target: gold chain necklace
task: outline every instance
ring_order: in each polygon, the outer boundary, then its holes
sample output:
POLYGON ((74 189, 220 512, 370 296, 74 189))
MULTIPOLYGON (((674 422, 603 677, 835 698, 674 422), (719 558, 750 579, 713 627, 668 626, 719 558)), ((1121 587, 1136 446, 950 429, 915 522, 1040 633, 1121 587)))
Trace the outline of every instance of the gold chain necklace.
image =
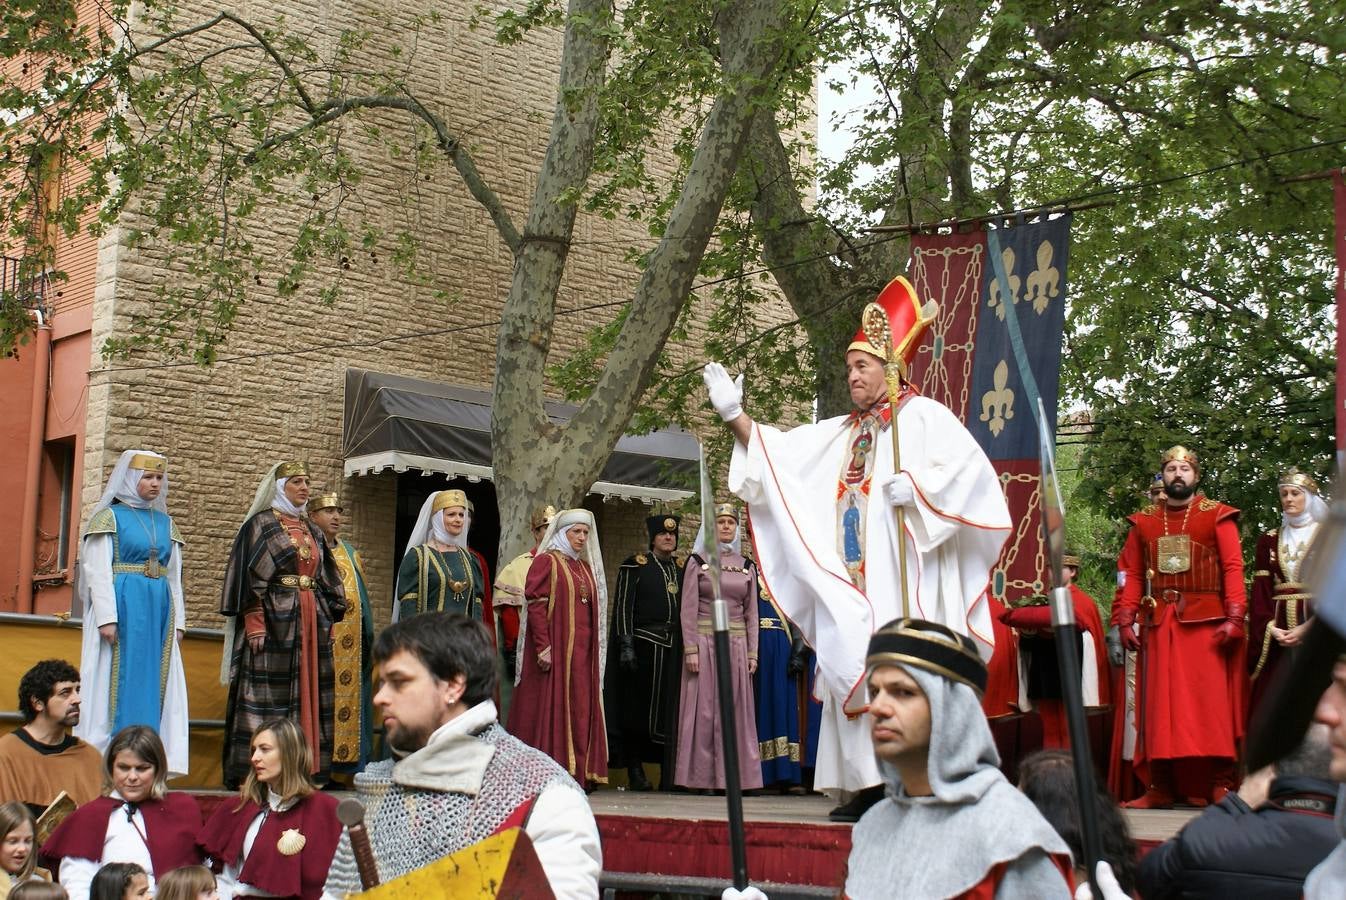
POLYGON ((287 534, 290 544, 297 552, 300 559, 306 561, 310 560, 313 556, 312 541, 307 528, 302 519, 297 519, 277 511, 278 520, 287 534), (303 542, 295 536, 295 530, 299 530, 303 542))
POLYGON ((1156 540, 1157 567, 1160 573, 1172 575, 1187 572, 1191 565, 1191 542, 1186 530, 1192 506, 1197 502, 1194 496, 1185 507, 1179 533, 1171 536, 1168 527, 1171 510, 1166 504, 1162 516, 1163 535, 1156 540))
POLYGON ((149 555, 144 565, 144 576, 154 579, 160 578, 162 573, 160 563, 157 557, 157 523, 154 518, 152 508, 150 512, 150 527, 146 527, 140 515, 140 510, 128 505, 128 509, 132 510, 133 516, 149 540, 149 555))

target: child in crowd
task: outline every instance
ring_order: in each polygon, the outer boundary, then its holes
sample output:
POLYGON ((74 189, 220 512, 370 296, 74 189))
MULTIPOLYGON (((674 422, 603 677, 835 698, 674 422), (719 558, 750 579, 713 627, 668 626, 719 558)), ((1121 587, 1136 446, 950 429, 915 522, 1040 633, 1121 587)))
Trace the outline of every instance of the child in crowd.
POLYGON ((90 883, 89 894, 90 900, 149 900, 149 878, 144 868, 135 863, 110 863, 100 868, 90 883))
POLYGON ((10 897, 13 888, 30 881, 51 881, 45 870, 37 868, 34 844, 35 822, 32 812, 23 802, 10 802, 0 805, 0 900, 10 897))
POLYGON ((220 900, 215 877, 209 869, 203 866, 189 866, 171 871, 158 881, 157 889, 154 900, 220 900))

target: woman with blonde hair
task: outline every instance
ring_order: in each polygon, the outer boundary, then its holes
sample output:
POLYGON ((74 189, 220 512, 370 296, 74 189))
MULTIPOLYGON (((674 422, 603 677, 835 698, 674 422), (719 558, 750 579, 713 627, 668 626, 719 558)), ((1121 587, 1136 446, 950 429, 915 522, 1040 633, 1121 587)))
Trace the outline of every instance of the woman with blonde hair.
POLYGON ((44 856, 59 861, 58 878, 73 900, 84 900, 89 896, 91 883, 101 867, 108 863, 135 863, 144 869, 152 891, 156 874, 202 862, 194 840, 201 823, 199 807, 191 795, 167 792, 168 765, 164 747, 156 732, 147 726, 137 725, 120 730, 110 741, 105 756, 105 769, 112 792, 83 805, 63 821, 41 848, 44 856))
POLYGON ((219 892, 214 874, 205 866, 189 866, 167 873, 159 882, 155 900, 219 900, 219 892))
POLYGON ((6 899, 15 886, 31 881, 50 881, 50 876, 46 871, 37 867, 37 856, 34 839, 36 825, 32 812, 24 803, 12 801, 0 805, 0 882, 0 900, 6 899))
POLYGON ((217 877, 221 893, 227 896, 275 896, 315 900, 320 896, 343 828, 336 817, 337 799, 317 790, 311 777, 312 761, 310 744, 296 722, 290 719, 272 719, 260 725, 251 739, 251 769, 241 788, 239 803, 221 805, 202 829, 198 841, 217 877))

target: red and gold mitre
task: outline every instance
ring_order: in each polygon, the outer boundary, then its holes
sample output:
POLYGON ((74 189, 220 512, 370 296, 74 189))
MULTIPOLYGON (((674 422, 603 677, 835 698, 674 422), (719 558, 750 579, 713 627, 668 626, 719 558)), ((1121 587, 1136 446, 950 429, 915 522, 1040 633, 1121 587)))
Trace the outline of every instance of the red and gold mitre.
POLYGON ((889 347, 877 344, 889 344, 904 366, 909 365, 925 332, 936 317, 938 306, 932 301, 921 304, 911 283, 904 276, 897 276, 882 290, 874 301, 866 307, 861 324, 847 350, 860 350, 887 362, 889 358, 889 347), (882 325, 872 308, 882 311, 886 319, 886 329, 882 325))
POLYGON ((1161 470, 1169 461, 1180 460, 1188 462, 1197 473, 1200 474, 1200 467, 1197 455, 1181 445, 1176 445, 1165 451, 1161 458, 1161 470))

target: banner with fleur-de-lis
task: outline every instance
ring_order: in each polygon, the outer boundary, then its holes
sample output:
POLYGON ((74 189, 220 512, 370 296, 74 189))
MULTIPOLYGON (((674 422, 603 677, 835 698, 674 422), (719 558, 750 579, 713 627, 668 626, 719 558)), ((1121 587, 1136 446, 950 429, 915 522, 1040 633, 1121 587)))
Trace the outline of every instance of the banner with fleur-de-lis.
MULTIPOLYGON (((1050 587, 1040 527, 1038 438, 1034 414, 1036 396, 1041 395, 1053 434, 1055 430, 1071 216, 998 230, 999 260, 990 260, 986 232, 913 236, 911 278, 920 300, 935 299, 940 311, 912 364, 911 377, 923 394, 949 406, 974 436, 998 470, 1014 526, 991 577, 993 608, 1050 587), (996 261, 1003 267, 1003 282, 995 276, 996 261), (1011 325, 1018 324, 1019 341, 1012 339, 1011 325)), ((989 687, 985 705, 989 715, 1004 713, 1014 698, 993 696, 989 687)), ((992 662, 992 682, 997 683, 995 668, 1014 664, 998 652, 992 662)))

